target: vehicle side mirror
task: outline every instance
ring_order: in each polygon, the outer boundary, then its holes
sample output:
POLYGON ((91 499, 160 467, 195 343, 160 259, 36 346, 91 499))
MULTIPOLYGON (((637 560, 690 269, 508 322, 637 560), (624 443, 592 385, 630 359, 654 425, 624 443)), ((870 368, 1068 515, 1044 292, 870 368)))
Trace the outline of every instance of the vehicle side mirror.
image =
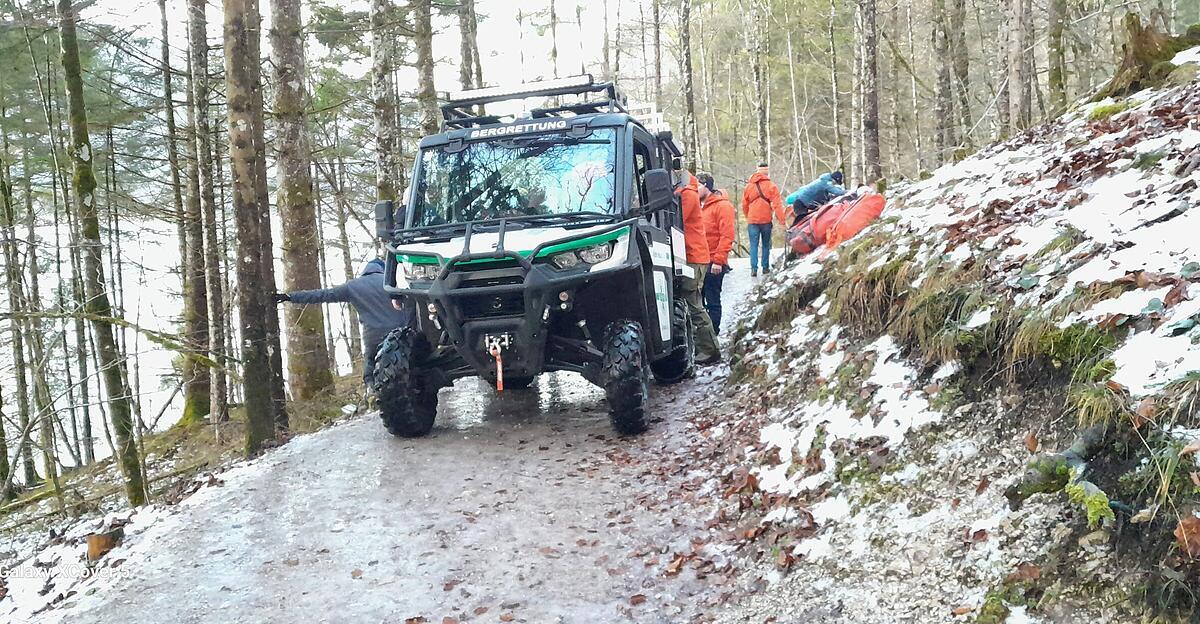
POLYGON ((650 169, 644 175, 644 183, 648 199, 645 212, 651 212, 663 209, 672 203, 674 196, 674 188, 669 171, 662 169, 650 169))
POLYGON ((672 170, 678 171, 683 169, 683 161, 681 157, 672 157, 672 170))
POLYGON ((393 235, 396 221, 395 216, 394 202, 391 200, 382 200, 375 203, 375 213, 376 235, 379 238, 386 241, 391 239, 393 235))

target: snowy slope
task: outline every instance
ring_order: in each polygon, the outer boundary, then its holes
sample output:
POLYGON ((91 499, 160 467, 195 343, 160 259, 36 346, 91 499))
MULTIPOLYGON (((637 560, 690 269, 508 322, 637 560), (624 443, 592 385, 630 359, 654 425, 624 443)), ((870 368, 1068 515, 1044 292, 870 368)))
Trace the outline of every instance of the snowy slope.
MULTIPOLYGON (((837 325, 829 291, 803 304, 791 319, 777 320, 780 302, 832 275, 856 240, 794 262, 762 284, 747 322, 740 327, 734 375, 745 409, 701 424, 709 445, 739 460, 718 487, 738 494, 741 527, 756 517, 761 526, 739 545, 765 562, 746 576, 748 585, 769 588, 721 621, 938 622, 1129 621, 1123 600, 1087 601, 1074 588, 1081 583, 1116 596, 1133 591, 1136 575, 1114 560, 1107 528, 1091 532, 1061 496, 1033 498, 1015 512, 1000 493, 1020 478, 1032 450, 1069 443, 1074 417, 1042 414, 1030 421, 1034 392, 1004 391, 973 403, 949 394, 962 375, 959 362, 914 360, 891 336, 837 325), (1054 599, 1028 609, 1003 593, 1017 587, 1054 588, 1054 599), (1071 552, 1069 580, 1049 585, 1051 553, 1071 552)), ((1113 333, 1111 389, 1129 408, 1200 368, 1200 208, 1200 171, 1184 171, 1186 161, 1200 157, 1200 82, 1138 94, 1123 101, 1086 104, 1062 117, 893 190, 883 219, 858 236, 872 259, 862 272, 877 271, 904 261, 913 267, 911 290, 955 272, 972 272, 983 305, 966 318, 946 320, 965 332, 983 329, 1015 310, 1052 317, 1059 328, 1090 327, 1113 333)), ((1175 63, 1200 62, 1199 48, 1181 53, 1175 63)), ((1200 430, 1176 429, 1183 442, 1200 437, 1200 430)), ((1062 398, 1066 386, 1045 390, 1062 398)))

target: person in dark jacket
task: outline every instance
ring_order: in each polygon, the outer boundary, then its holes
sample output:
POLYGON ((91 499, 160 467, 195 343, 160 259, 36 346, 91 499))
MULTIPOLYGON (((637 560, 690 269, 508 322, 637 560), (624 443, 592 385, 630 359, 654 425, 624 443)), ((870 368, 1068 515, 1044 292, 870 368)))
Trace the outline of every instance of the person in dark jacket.
POLYGON ((788 196, 785 201, 793 210, 795 217, 794 223, 798 222, 835 197, 845 194, 843 174, 839 170, 822 175, 816 180, 800 188, 788 196))
POLYGON ((287 293, 279 293, 274 296, 276 303, 287 302, 297 304, 349 303, 357 310, 362 329, 364 360, 363 373, 365 382, 370 382, 375 356, 381 343, 392 330, 409 324, 413 313, 409 307, 397 311, 390 296, 384 289, 384 261, 376 258, 369 261, 360 276, 341 285, 326 289, 298 291, 287 293))

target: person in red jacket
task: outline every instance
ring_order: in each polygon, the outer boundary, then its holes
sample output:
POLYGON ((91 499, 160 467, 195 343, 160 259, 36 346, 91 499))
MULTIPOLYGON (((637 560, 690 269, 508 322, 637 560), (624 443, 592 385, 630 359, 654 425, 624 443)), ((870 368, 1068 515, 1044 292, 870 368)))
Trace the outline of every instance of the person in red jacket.
POLYGON ((686 261, 690 270, 680 281, 680 289, 687 303, 689 317, 694 329, 695 356, 697 364, 705 365, 719 362, 721 358, 715 332, 711 319, 702 304, 701 293, 702 280, 707 273, 711 259, 698 192, 699 183, 689 171, 680 171, 681 185, 675 190, 681 202, 686 253, 686 261))
POLYGON ((747 221, 750 245, 751 277, 757 277, 760 257, 764 275, 770 272, 769 258, 773 220, 777 218, 784 228, 789 224, 778 187, 770 180, 767 163, 762 163, 751 177, 743 192, 742 209, 747 221))
POLYGON ((698 194, 702 204, 702 210, 711 262, 708 272, 704 279, 703 292, 704 307, 712 321, 715 333, 719 335, 722 315, 721 293, 725 274, 729 271, 728 256, 733 244, 735 235, 735 209, 724 191, 716 189, 714 177, 709 173, 703 172, 696 175, 699 182, 698 194))

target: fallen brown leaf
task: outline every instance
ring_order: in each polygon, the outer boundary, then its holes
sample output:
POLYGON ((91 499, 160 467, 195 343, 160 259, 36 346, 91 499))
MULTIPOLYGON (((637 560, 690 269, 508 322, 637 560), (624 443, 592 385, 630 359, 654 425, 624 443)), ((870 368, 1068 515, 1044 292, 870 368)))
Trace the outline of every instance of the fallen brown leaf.
POLYGON ((1177 304, 1186 299, 1189 282, 1184 280, 1180 280, 1169 290, 1163 300, 1164 306, 1169 308, 1177 304))
POLYGON ((1200 488, 1200 472, 1191 472, 1190 477, 1193 483, 1196 487, 1200 488))
POLYGON ((1008 575, 1006 579, 1006 583, 1010 583, 1022 581, 1031 581, 1040 579, 1040 567, 1029 562, 1023 562, 1018 564, 1016 570, 1008 575))
POLYGON ((975 492, 977 496, 981 494, 989 487, 991 482, 988 477, 984 476, 979 483, 976 488, 975 492))
POLYGON ((1029 431, 1024 438, 1025 446, 1030 453, 1035 453, 1038 449, 1039 445, 1039 441, 1035 432, 1029 431))
POLYGON ((510 613, 505 613, 500 616, 499 619, 502 622, 511 622, 515 620, 515 616, 510 613))
POLYGON ((442 624, 460 624, 460 620, 456 618, 448 616, 444 616, 442 620, 442 624))
POLYGON ((363 576, 363 571, 360 569, 354 569, 351 573, 352 580, 353 579, 359 579, 363 576))
POLYGON ((1191 442, 1185 446, 1183 448, 1180 452, 1180 457, 1184 457, 1193 453, 1200 452, 1200 439, 1196 439, 1191 442))
POLYGON ((411 617, 404 620, 405 624, 427 624, 428 622, 427 618, 420 616, 411 617))
POLYGON ((647 596, 643 594, 635 594, 629 598, 630 604, 634 606, 638 606, 645 603, 647 600, 647 596))
POLYGON ((974 611, 974 607, 963 605, 965 606, 960 606, 953 609, 952 614, 955 616, 960 616, 965 615, 974 611))
POLYGON ((1200 518, 1189 514, 1186 518, 1181 519, 1174 532, 1176 538, 1181 550, 1190 557, 1195 558, 1200 557, 1200 518))

